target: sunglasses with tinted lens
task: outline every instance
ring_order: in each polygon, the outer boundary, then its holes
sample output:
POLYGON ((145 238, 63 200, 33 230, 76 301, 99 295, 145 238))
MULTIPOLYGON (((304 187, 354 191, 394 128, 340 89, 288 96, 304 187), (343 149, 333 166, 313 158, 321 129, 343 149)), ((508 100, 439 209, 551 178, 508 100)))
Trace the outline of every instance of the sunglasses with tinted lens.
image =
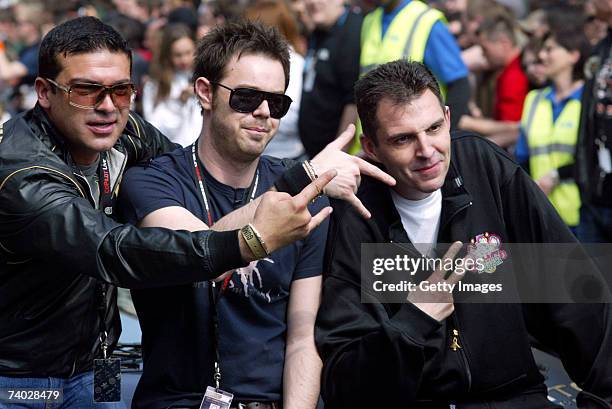
POLYGON ((112 101, 117 108, 122 109, 130 107, 132 101, 136 93, 135 85, 131 82, 118 84, 110 86, 106 86, 101 84, 87 83, 75 83, 67 87, 63 86, 52 80, 47 78, 46 80, 69 95, 69 103, 73 106, 84 109, 94 109, 103 101, 107 94, 110 94, 112 101))
POLYGON ((229 106, 235 111, 243 113, 250 113, 256 110, 265 99, 268 103, 271 118, 279 119, 286 115, 293 100, 289 96, 282 94, 274 93, 248 88, 239 88, 233 89, 220 83, 213 83, 230 91, 229 106))

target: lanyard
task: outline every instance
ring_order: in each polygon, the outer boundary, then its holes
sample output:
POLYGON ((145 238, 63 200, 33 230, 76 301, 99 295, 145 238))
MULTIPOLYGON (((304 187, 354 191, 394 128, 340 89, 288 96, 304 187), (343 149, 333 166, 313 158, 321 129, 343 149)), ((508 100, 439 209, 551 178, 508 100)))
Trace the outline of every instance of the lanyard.
MULTIPOLYGON (((219 293, 216 290, 216 283, 211 280, 208 287, 209 293, 210 306, 212 314, 213 340, 213 346, 215 351, 214 376, 215 387, 219 390, 221 379, 219 345, 219 323, 217 311, 217 297, 219 293)), ((213 225, 213 218, 210 203, 207 196, 203 168, 200 164, 197 154, 197 140, 192 146, 192 156, 194 169, 197 182, 203 200, 209 228, 213 225)), ((245 195, 246 201, 241 202, 241 206, 254 199, 257 189, 259 178, 259 169, 257 169, 254 179, 249 188, 247 195, 245 195)), ((231 280, 231 274, 225 278, 220 291, 221 295, 231 280)))
MULTIPOLYGON (((209 228, 213 225, 213 218, 208 198, 206 192, 206 187, 203 170, 201 170, 199 160, 196 153, 197 149, 197 140, 192 146, 192 157, 196 178, 204 204, 209 228)), ((239 205, 242 206, 249 202, 253 201, 256 194, 259 178, 259 169, 257 169, 254 179, 249 188, 247 195, 244 195, 248 199, 239 205)))
MULTIPOLYGON (((99 208, 103 210, 106 215, 110 216, 113 212, 113 198, 108 161, 108 156, 106 150, 100 154, 100 162, 98 168, 98 177, 100 189, 99 208)), ((107 359, 107 350, 109 345, 107 339, 108 335, 106 325, 106 319, 107 293, 110 287, 105 283, 100 282, 99 287, 100 304, 98 308, 100 319, 100 338, 103 355, 103 359, 107 359)))
MULTIPOLYGON (((100 153, 100 157, 98 163, 97 176, 99 197, 98 200, 97 208, 102 210, 106 215, 111 216, 113 213, 113 207, 115 198, 113 196, 108 157, 108 153, 105 151, 100 153)), ((73 172, 76 173, 84 179, 89 180, 80 167, 76 164, 72 158, 70 158, 68 163, 72 163, 73 172)))
POLYGON ((113 211, 113 201, 112 188, 111 184, 109 166, 106 152, 101 152, 100 164, 98 170, 98 178, 100 185, 100 189, 99 208, 103 210, 106 215, 112 215, 113 211))

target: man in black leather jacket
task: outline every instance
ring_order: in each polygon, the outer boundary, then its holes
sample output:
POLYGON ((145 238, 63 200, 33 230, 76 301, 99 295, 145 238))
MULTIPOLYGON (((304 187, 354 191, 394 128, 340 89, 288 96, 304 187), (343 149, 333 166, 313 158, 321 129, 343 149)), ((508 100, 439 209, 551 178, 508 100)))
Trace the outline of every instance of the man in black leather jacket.
MULTIPOLYGON (((364 150, 397 179, 397 186, 393 190, 370 179, 364 179, 358 195, 373 214, 372 220, 362 220, 349 208, 340 203, 335 205, 329 233, 322 302, 317 320, 315 337, 323 362, 322 393, 327 409, 386 407, 420 409, 551 409, 560 407, 547 400, 546 389, 531 352, 529 334, 559 355, 568 373, 583 391, 578 396, 578 408, 612 408, 612 304, 510 303, 506 302, 458 303, 461 293, 402 293, 404 304, 392 303, 368 287, 368 273, 361 274, 363 259, 362 243, 448 243, 495 236, 498 243, 577 243, 547 199, 524 171, 499 147, 474 134, 449 135, 449 108, 444 107, 436 81, 423 65, 402 61, 382 65, 362 78, 356 85, 356 100, 366 137, 362 139, 364 150)), ((540 275, 543 271, 530 264, 526 277, 540 275)), ((501 265, 492 277, 512 271, 501 265)), ((448 277, 435 280, 444 283, 456 280, 453 273, 448 277)), ((599 300, 610 300, 597 271, 605 296, 599 300)), ((464 280, 477 278, 475 273, 464 280)))
MULTIPOLYGON (((130 81, 131 57, 125 42, 115 30, 94 18, 85 17, 69 21, 52 29, 42 42, 39 58, 40 71, 36 83, 38 102, 34 109, 7 122, 0 129, 0 387, 42 387, 40 382, 61 382, 67 395, 71 380, 79 378, 81 385, 91 381, 92 358, 101 356, 101 345, 111 352, 121 332, 113 285, 135 288, 175 285, 212 279, 230 269, 245 265, 256 258, 237 230, 188 232, 154 228, 140 229, 117 223, 113 218, 115 201, 124 169, 175 148, 165 137, 129 109, 134 90, 130 81)), ((293 184, 295 196, 279 192, 268 192, 256 208, 235 215, 234 225, 243 226, 250 222, 258 230, 270 251, 307 236, 328 214, 327 210, 312 217, 305 206, 335 175, 334 171, 325 172, 318 166, 319 179, 311 183, 293 184)), ((324 161, 331 164, 340 154, 348 164, 343 182, 327 189, 356 203, 353 193, 362 166, 343 153, 328 151, 324 161)), ((85 400, 71 401, 74 408, 92 405, 90 384, 83 394, 85 400)), ((75 397, 63 396, 66 403, 75 397)))

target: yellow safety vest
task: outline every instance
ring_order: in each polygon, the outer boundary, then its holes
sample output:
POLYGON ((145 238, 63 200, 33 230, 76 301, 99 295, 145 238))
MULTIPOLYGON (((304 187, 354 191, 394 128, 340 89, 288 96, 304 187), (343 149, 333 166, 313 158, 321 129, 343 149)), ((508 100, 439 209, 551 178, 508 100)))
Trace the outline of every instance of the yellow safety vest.
MULTIPOLYGON (((531 175, 535 181, 553 170, 575 163, 575 153, 581 109, 580 101, 573 99, 568 101, 555 122, 553 122, 553 113, 551 101, 543 97, 552 90, 548 87, 543 89, 531 91, 526 98, 522 119, 522 126, 526 136, 529 149, 531 175)), ((580 194, 577 184, 572 180, 561 180, 548 196, 561 217, 568 226, 575 226, 579 224, 580 194)))
MULTIPOLYGON (((446 22, 443 14, 439 11, 430 7, 421 1, 413 0, 397 14, 389 26, 383 38, 382 33, 382 26, 383 8, 379 7, 364 18, 361 34, 360 76, 382 64, 400 59, 423 62, 426 45, 433 25, 439 20, 446 22)), ((357 122, 356 141, 348 152, 355 153, 361 149, 359 139, 362 132, 360 120, 357 122)), ((440 86, 444 96, 445 91, 443 86, 440 86)))
POLYGON ((413 0, 397 14, 389 26, 383 38, 382 33, 382 26, 383 8, 379 7, 365 17, 362 27, 361 36, 360 72, 363 75, 380 64, 401 59, 422 62, 424 58, 425 48, 433 25, 439 20, 446 21, 442 13, 417 0, 413 0))

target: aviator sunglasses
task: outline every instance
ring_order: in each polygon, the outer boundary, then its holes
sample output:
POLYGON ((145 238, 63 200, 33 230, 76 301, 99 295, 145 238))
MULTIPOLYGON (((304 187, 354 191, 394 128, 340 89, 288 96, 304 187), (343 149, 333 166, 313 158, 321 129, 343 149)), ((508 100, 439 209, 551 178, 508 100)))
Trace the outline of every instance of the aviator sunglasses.
POLYGON ((109 93, 114 104, 119 109, 129 108, 136 93, 135 85, 130 82, 107 86, 101 84, 87 83, 75 83, 67 87, 63 86, 48 78, 45 79, 56 87, 68 94, 69 98, 69 104, 78 108, 87 109, 95 109, 109 93))
POLYGON ((256 110, 265 99, 268 103, 271 118, 280 119, 288 112, 292 100, 289 96, 282 94, 274 93, 248 88, 238 88, 234 89, 217 82, 212 83, 230 91, 229 106, 234 110, 241 113, 250 113, 256 110))

